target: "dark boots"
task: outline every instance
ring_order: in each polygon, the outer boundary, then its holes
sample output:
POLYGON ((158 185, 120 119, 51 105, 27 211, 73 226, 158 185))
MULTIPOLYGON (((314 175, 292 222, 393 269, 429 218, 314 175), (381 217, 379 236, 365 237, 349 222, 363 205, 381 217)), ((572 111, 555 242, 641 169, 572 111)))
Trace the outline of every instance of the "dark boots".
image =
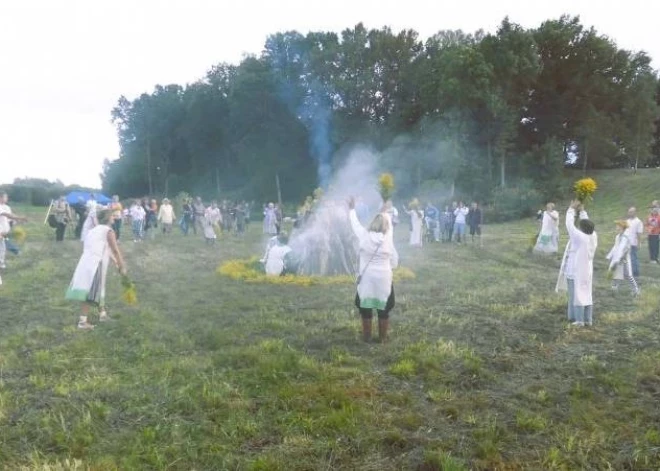
POLYGON ((372 334, 372 319, 370 318, 362 318, 362 324, 363 340, 366 342, 371 342, 372 334))
POLYGON ((380 343, 386 343, 388 337, 389 319, 380 319, 378 320, 379 332, 379 339, 380 343))
MULTIPOLYGON (((384 319, 378 318, 378 329, 379 337, 378 341, 381 343, 387 343, 389 324, 389 319, 384 319)), ((362 318, 362 328, 363 340, 366 342, 372 342, 372 318, 362 318)))

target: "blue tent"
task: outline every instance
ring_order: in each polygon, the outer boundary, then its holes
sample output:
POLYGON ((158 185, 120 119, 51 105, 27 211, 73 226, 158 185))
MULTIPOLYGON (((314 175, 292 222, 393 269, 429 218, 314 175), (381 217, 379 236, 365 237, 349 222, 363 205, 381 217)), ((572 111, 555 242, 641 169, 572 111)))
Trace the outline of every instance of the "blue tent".
POLYGON ((93 194, 96 202, 102 205, 106 205, 112 202, 112 200, 106 196, 100 193, 93 193, 81 191, 71 191, 66 197, 67 203, 72 204, 76 204, 81 200, 85 203, 91 199, 93 194))

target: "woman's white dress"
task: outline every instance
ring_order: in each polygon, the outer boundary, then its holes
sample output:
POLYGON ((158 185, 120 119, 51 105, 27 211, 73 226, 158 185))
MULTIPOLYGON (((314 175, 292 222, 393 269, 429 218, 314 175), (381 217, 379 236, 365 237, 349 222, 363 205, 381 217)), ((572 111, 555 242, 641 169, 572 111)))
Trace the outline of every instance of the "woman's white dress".
POLYGON ((559 215, 557 211, 544 211, 541 230, 537 239, 534 249, 534 251, 540 253, 552 254, 558 252, 559 226, 559 215))
POLYGON ((613 279, 618 280, 623 280, 626 275, 630 275, 630 272, 626 274, 624 270, 627 265, 629 271, 632 266, 630 252, 630 244, 628 236, 624 233, 616 235, 614 247, 611 249, 606 258, 610 261, 609 269, 613 271, 613 279))
POLYGON ((285 266, 285 259, 292 249, 287 245, 276 244, 269 249, 265 257, 264 266, 266 274, 270 276, 279 276, 283 273, 285 266))
MULTIPOLYGON (((575 220, 575 212, 572 208, 567 211, 566 218, 566 225, 570 239, 565 253, 557 283, 556 291, 567 290, 567 278, 573 278, 575 287, 574 300, 574 306, 589 306, 593 304, 592 294, 593 290, 593 260, 597 247, 597 233, 595 232, 590 235, 583 233, 576 227, 575 220)), ((579 216, 580 219, 588 219, 586 212, 582 211, 579 216)))
POLYGON ((207 239, 216 239, 217 237, 215 230, 215 228, 219 223, 221 219, 221 214, 219 208, 207 208, 205 212, 204 223, 204 237, 207 239))
POLYGON ((419 211, 415 210, 407 211, 411 218, 411 222, 412 230, 410 236, 410 246, 422 246, 423 242, 423 216, 419 211))
POLYGON ((98 225, 89 231, 83 241, 83 253, 79 261, 68 289, 65 296, 66 299, 85 302, 90 302, 102 305, 105 297, 105 288, 107 271, 110 259, 110 249, 108 243, 108 234, 112 229, 106 225, 98 225))
POLYGON ((393 274, 392 270, 398 266, 398 254, 393 242, 393 233, 391 229, 385 234, 367 231, 360 223, 355 210, 350 210, 349 217, 352 229, 359 242, 359 262, 358 273, 360 277, 357 289, 361 308, 384 310, 392 290, 393 274))

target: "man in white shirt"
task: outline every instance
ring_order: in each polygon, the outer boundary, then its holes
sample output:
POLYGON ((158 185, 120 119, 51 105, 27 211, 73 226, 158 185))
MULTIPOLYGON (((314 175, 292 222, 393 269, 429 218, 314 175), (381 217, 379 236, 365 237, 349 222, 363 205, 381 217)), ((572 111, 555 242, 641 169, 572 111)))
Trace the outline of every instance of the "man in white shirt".
POLYGON ((6 252, 6 246, 5 239, 11 230, 10 219, 18 222, 27 220, 27 219, 16 215, 12 213, 11 208, 7 205, 8 201, 8 194, 5 192, 0 192, 0 268, 2 269, 6 268, 5 260, 6 252))
POLYGON ((158 217, 159 222, 161 222, 162 226, 162 232, 165 234, 170 234, 172 229, 173 223, 176 217, 172 206, 168 198, 164 198, 160 207, 158 217))
POLYGON ((641 241, 641 236, 644 231, 644 224, 636 215, 636 207, 631 207, 628 211, 628 216, 627 220, 628 224, 628 229, 626 230, 626 234, 630 243, 630 251, 632 270, 633 277, 637 278, 639 274, 638 248, 641 241))
POLYGON ((455 220, 454 225, 454 232, 456 235, 456 240, 459 244, 462 243, 465 238, 466 220, 469 210, 470 209, 464 206, 463 202, 459 202, 458 207, 454 211, 455 220))

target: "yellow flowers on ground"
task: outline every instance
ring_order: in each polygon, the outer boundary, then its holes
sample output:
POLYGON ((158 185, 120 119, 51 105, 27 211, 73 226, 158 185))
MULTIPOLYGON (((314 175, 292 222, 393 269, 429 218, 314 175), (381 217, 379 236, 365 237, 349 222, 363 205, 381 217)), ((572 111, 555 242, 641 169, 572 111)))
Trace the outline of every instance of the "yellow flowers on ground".
POLYGON ((121 298, 124 303, 128 305, 135 305, 137 302, 137 295, 135 285, 126 275, 123 275, 121 281, 122 286, 123 290, 121 298))
POLYGON ((9 231, 8 237, 17 243, 23 243, 25 240, 27 236, 27 232, 21 227, 17 225, 15 225, 10 232, 9 231))
POLYGON ((587 201, 592 199, 593 195, 598 188, 598 186, 595 180, 591 178, 584 178, 577 181, 574 185, 574 189, 577 199, 583 203, 587 201))
MULTIPOLYGON (((260 263, 255 257, 247 260, 230 260, 218 267, 217 273, 237 281, 243 281, 249 283, 262 283, 282 285, 305 286, 334 285, 353 284, 355 280, 354 276, 348 275, 326 276, 314 276, 294 275, 290 274, 282 276, 269 276, 265 274, 261 268, 260 263)), ((414 272, 407 268, 402 267, 394 270, 394 280, 397 281, 416 278, 414 272)))
POLYGON ((393 175, 389 173, 384 173, 380 175, 378 181, 379 191, 383 200, 388 201, 392 196, 395 188, 393 175))

